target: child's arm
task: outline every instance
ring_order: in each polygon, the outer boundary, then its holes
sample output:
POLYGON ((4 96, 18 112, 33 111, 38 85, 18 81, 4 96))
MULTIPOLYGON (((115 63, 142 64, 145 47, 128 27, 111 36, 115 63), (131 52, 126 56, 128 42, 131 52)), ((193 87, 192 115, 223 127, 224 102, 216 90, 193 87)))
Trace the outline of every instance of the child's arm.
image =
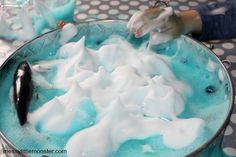
POLYGON ((200 40, 210 40, 215 39, 213 40, 220 39, 228 39, 236 37, 236 0, 227 0, 227 1, 219 3, 212 3, 208 5, 204 5, 200 6, 196 9, 200 16, 201 17, 202 25, 201 33, 197 34, 193 34, 194 37, 199 39, 200 40))

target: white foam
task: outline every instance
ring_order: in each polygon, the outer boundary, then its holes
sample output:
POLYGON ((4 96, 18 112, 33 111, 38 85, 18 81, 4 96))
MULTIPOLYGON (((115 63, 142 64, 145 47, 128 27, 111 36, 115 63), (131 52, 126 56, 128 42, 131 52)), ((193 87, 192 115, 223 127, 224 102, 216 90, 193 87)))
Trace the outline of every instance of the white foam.
POLYGON ((76 26, 70 23, 69 23, 65 25, 62 29, 60 33, 61 36, 60 37, 59 41, 61 44, 65 44, 67 42, 76 35, 78 31, 76 26))
POLYGON ((9 34, 11 34, 10 27, 9 29, 7 22, 6 24, 6 20, 3 15, 4 14, 1 14, 0 19, 0 25, 1 23, 0 32, 0 36, 5 37, 5 38, 9 37, 9 34))
POLYGON ((150 36, 150 40, 149 40, 152 45, 156 45, 168 42, 169 41, 174 38, 172 36, 172 35, 168 33, 164 32, 158 33, 160 32, 151 32, 150 36))
MULTIPOLYGON (((77 83, 74 83, 70 90, 65 94, 61 96, 53 98, 53 99, 45 104, 37 110, 32 113, 29 113, 28 116, 29 122, 39 128, 39 131, 47 132, 60 135, 69 134, 69 133, 81 128, 80 124, 83 123, 82 120, 86 119, 86 115, 87 113, 81 109, 81 105, 85 105, 83 104, 90 101, 90 99, 85 96, 86 91, 79 87, 77 83), (78 97, 78 99, 75 98, 78 97)), ((89 123, 86 125, 89 126, 89 123)))
MULTIPOLYGON (((0 23, 1 27, 0 28, 0 36, 9 39, 16 39, 24 41, 29 40, 39 34, 49 29, 45 27, 55 28, 59 19, 64 19, 67 17, 72 16, 71 12, 73 11, 74 7, 74 0, 65 1, 63 5, 61 2, 53 1, 41 1, 35 0, 31 2, 27 2, 15 8, 15 1, 9 2, 5 2, 10 4, 5 10, 4 2, 2 7, 0 8, 2 13, 1 12, 0 23)), ((63 43, 67 42, 70 38, 77 34, 77 30, 74 25, 68 24, 62 32, 63 39, 59 40, 63 43)))
POLYGON ((152 86, 151 87, 143 102, 144 114, 149 116, 152 117, 161 117, 166 118, 172 120, 176 118, 176 115, 181 114, 184 109, 184 100, 182 96, 172 87, 168 85, 163 84, 163 80, 164 81, 162 76, 158 76, 160 77, 155 77, 154 80, 150 86, 152 86))
POLYGON ((33 22, 31 21, 29 13, 25 11, 24 7, 21 11, 18 12, 20 13, 18 13, 21 18, 23 26, 23 29, 19 31, 20 32, 16 35, 19 37, 16 37, 20 40, 29 40, 36 36, 36 33, 33 26, 33 22))
POLYGON ((204 125, 205 123, 202 119, 198 118, 193 118, 189 119, 178 119, 169 123, 168 127, 164 129, 163 134, 163 141, 166 146, 176 149, 179 149, 185 147, 189 145, 198 137, 199 133, 204 125))
POLYGON ((125 40, 119 37, 114 37, 103 43, 101 49, 95 50, 89 49, 85 47, 85 38, 81 38, 78 42, 68 43, 60 48, 58 57, 60 60, 60 64, 54 64, 57 68, 53 86, 67 91, 66 94, 55 98, 44 104, 38 109, 29 115, 29 121, 41 132, 49 132, 52 134, 73 134, 65 146, 70 157, 76 157, 81 156, 92 157, 96 156, 105 157, 119 148, 121 144, 131 139, 144 139, 156 135, 162 135, 164 144, 168 147, 175 149, 179 149, 190 145, 198 136, 199 132, 204 125, 204 121, 199 118, 179 119, 177 116, 183 112, 185 105, 185 94, 191 90, 187 84, 176 79, 169 66, 169 60, 141 46, 141 49, 135 49, 125 40), (88 113, 80 107, 85 97, 96 110, 96 116, 88 113), (86 114, 88 119, 93 118, 97 119, 92 126, 88 125, 79 126, 80 121, 87 121, 76 112, 86 114), (71 47, 69 52, 67 47, 71 47), (75 134, 74 126, 77 130, 75 134))
POLYGON ((206 68, 208 71, 213 72, 216 70, 216 65, 212 60, 208 59, 208 64, 207 62, 206 68))
POLYGON ((219 80, 223 81, 225 78, 225 74, 223 70, 221 68, 220 70, 219 68, 218 73, 219 80))

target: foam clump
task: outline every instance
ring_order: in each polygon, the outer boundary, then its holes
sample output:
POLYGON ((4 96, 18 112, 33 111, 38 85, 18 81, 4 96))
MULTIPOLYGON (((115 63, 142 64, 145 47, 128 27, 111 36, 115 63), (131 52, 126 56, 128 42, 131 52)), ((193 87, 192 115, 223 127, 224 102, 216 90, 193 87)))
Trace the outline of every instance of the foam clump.
POLYGON ((152 117, 163 117, 169 119, 173 119, 177 117, 175 116, 183 112, 184 108, 184 101, 183 96, 179 93, 171 86, 163 84, 164 80, 162 76, 158 76, 160 77, 154 77, 152 82, 150 86, 152 86, 151 87, 144 100, 143 106, 144 110, 144 114, 149 116, 152 117))
POLYGON ((60 33, 61 36, 60 37, 59 41, 61 44, 65 44, 66 43, 77 34, 78 31, 76 26, 70 23, 69 23, 64 26, 63 27, 61 32, 60 33))
POLYGON ((137 49, 121 37, 115 36, 103 42, 101 47, 97 50, 87 48, 85 37, 83 37, 78 41, 64 44, 59 50, 57 60, 45 61, 49 64, 44 64, 37 63, 36 70, 40 71, 52 67, 57 67, 52 87, 57 89, 64 90, 65 94, 54 98, 29 114, 29 122, 40 132, 46 132, 52 135, 71 135, 65 146, 70 157, 107 157, 112 153, 117 151, 121 145, 129 140, 134 139, 140 140, 159 135, 163 136, 163 144, 167 147, 175 149, 179 149, 190 145, 195 141, 204 125, 204 121, 196 117, 185 119, 177 118, 185 110, 185 103, 186 93, 191 91, 189 85, 177 79, 170 68, 168 59, 142 46, 137 49))
POLYGON ((75 83, 68 92, 63 95, 58 97, 54 97, 53 99, 46 103, 41 107, 37 110, 33 112, 28 115, 29 121, 30 123, 35 125, 36 129, 40 132, 46 132, 59 135, 67 135, 84 128, 89 126, 92 122, 93 124, 96 116, 96 111, 92 102, 90 98, 86 97, 84 91, 75 83), (79 99, 71 99, 75 97, 79 97, 79 99))
MULTIPOLYGON (((0 36, 9 40, 17 39, 22 41, 29 40, 35 37, 40 34, 44 33, 45 31, 56 27, 59 20, 72 21, 73 13, 75 6, 75 0, 62 0, 40 1, 36 0, 34 1, 22 0, 20 1, 8 0, 6 1, 2 1, 0 5, 1 5, 0 23, 1 24, 0 31, 0 36)), ((60 42, 65 42, 70 39, 70 37, 77 34, 77 28, 75 31, 75 25, 69 24, 64 28, 63 34, 67 33, 67 35, 63 35, 64 39, 60 42)))

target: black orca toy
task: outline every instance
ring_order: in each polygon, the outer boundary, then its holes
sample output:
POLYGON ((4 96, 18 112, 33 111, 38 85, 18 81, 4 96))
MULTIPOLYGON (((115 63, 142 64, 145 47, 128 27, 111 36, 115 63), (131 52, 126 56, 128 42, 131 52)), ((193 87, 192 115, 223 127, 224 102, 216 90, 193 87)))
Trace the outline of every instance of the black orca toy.
POLYGON ((33 94, 33 90, 32 75, 31 69, 27 61, 24 61, 20 63, 17 68, 14 76, 13 89, 13 93, 14 101, 17 113, 19 119, 20 125, 24 125, 26 123, 27 119, 27 115, 30 102, 31 99, 33 94))

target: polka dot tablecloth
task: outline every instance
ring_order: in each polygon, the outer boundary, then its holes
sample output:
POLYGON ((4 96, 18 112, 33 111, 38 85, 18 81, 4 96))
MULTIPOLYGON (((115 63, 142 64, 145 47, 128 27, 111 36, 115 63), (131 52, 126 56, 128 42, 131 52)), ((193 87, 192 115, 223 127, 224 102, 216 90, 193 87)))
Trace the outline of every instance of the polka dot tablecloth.
MULTIPOLYGON (((135 11, 147 9, 150 5, 150 0, 76 0, 76 8, 74 14, 74 18, 76 22, 92 21, 96 20, 113 19, 128 20, 135 11)), ((231 66, 228 69, 234 81, 236 77, 236 38, 231 40, 222 40, 210 41, 209 43, 213 44, 214 47, 213 52, 222 60, 227 60, 231 62, 231 66)), ((236 107, 234 107, 234 110, 230 120, 230 123, 227 128, 225 132, 223 143, 222 147, 225 153, 231 156, 236 156, 236 107)), ((197 6, 216 1, 216 0, 171 0, 170 5, 174 7, 176 10, 181 11, 188 10, 197 6)), ((7 42, 0 38, 0 64, 4 62, 7 57, 18 47, 24 43, 19 41, 7 42)), ((225 1, 223 0, 217 0, 219 1, 225 1)))

